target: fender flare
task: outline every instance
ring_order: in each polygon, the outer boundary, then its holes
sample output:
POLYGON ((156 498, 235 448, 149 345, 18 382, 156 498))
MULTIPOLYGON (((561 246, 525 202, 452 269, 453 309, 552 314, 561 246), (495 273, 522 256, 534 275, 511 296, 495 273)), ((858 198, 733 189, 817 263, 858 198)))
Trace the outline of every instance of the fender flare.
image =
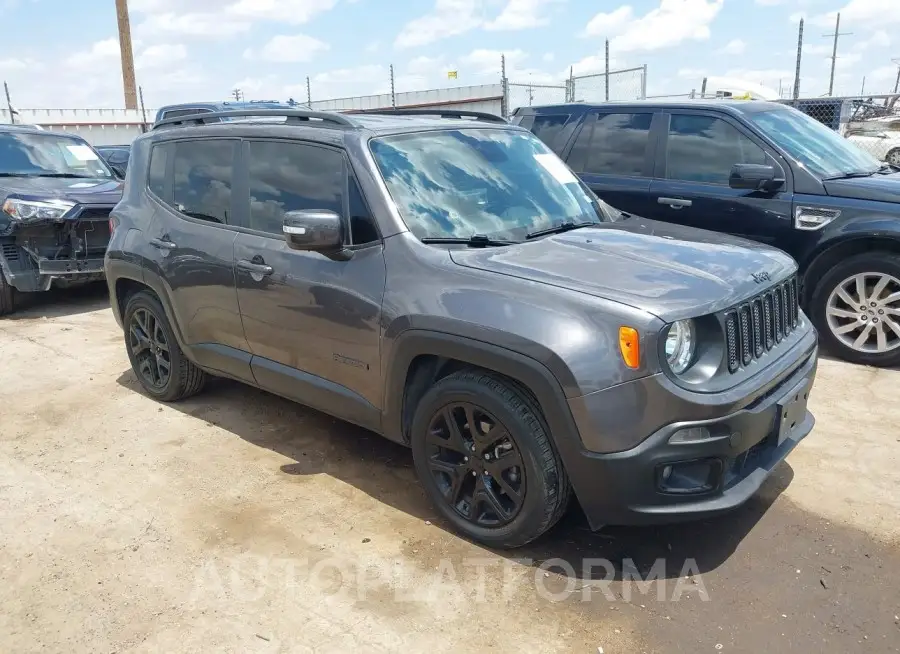
POLYGON ((538 402, 550 431, 550 437, 566 469, 575 494, 580 497, 592 487, 592 470, 562 386, 550 369, 538 360, 509 349, 474 339, 441 332, 413 328, 400 332, 393 346, 392 356, 386 368, 382 423, 384 436, 404 443, 402 423, 403 401, 406 379, 411 362, 419 355, 430 355, 462 361, 506 376, 525 386, 538 402))

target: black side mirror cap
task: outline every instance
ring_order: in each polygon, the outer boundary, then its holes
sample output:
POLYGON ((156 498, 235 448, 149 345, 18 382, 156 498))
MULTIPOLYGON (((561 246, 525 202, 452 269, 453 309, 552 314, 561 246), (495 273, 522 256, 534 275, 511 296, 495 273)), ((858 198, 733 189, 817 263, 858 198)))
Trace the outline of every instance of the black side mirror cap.
POLYGON ((283 232, 285 240, 292 249, 318 252, 335 259, 343 260, 349 259, 352 253, 344 248, 343 229, 343 222, 340 215, 333 211, 321 209, 291 211, 284 214, 283 221, 283 232))
POLYGON ((729 177, 729 187, 736 189, 769 192, 773 192, 784 186, 785 180, 776 176, 776 168, 770 165, 748 164, 736 164, 732 167, 729 177))

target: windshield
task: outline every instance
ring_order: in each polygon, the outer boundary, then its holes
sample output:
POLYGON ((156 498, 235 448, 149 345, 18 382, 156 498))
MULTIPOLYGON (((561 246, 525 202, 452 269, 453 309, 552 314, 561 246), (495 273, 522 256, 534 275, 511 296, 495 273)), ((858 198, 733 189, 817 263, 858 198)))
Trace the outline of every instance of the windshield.
POLYGON ((468 238, 477 234, 497 239, 522 240, 529 233, 567 223, 600 222, 608 219, 596 198, 542 142, 528 132, 507 129, 471 128, 405 134, 373 139, 370 146, 378 167, 406 225, 418 238, 468 238))
POLYGON ((883 165, 873 157, 831 129, 807 115, 791 108, 785 108, 769 111, 749 114, 748 117, 778 145, 813 174, 821 178, 837 177, 848 174, 859 173, 874 173, 883 165))
POLYGON ((0 132, 0 175, 31 176, 63 176, 101 178, 112 178, 113 174, 95 151, 84 141, 80 139, 49 134, 26 132, 0 132))

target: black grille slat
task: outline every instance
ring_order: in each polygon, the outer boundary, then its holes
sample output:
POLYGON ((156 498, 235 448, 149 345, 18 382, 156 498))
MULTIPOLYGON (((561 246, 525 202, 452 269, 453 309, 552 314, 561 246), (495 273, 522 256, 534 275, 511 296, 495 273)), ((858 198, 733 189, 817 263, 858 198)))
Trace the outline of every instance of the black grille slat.
POLYGON ((794 277, 750 299, 747 303, 730 309, 724 313, 724 321, 729 372, 734 372, 742 366, 747 366, 787 338, 797 327, 800 317, 798 280, 794 277))
POLYGON ((726 339, 728 362, 728 368, 730 372, 736 371, 738 367, 738 337, 737 318, 735 313, 730 313, 725 316, 726 339))
POLYGON ((749 313, 749 309, 746 305, 739 309, 738 320, 739 320, 740 346, 742 360, 744 365, 748 365, 752 360, 752 343, 751 326, 749 313))
POLYGON ((763 298, 764 323, 765 335, 765 348, 767 351, 772 349, 775 343, 774 316, 772 293, 767 293, 763 298))
POLYGON ((751 307, 751 320, 753 336, 753 345, 755 357, 758 358, 763 355, 764 347, 764 337, 762 317, 762 301, 758 298, 753 300, 751 307))
POLYGON ((773 303, 773 319, 775 335, 775 340, 776 344, 781 342, 783 334, 783 321, 782 298, 780 291, 777 287, 772 293, 773 303))

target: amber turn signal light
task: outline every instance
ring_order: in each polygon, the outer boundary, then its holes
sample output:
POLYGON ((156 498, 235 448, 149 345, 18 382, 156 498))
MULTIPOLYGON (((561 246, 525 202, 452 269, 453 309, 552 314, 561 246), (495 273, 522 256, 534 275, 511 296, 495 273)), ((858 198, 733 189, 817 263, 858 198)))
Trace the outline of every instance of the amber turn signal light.
POLYGON ((623 326, 619 328, 619 345, 621 354, 624 362, 628 368, 635 369, 639 367, 640 363, 640 352, 638 332, 634 328, 623 326))

